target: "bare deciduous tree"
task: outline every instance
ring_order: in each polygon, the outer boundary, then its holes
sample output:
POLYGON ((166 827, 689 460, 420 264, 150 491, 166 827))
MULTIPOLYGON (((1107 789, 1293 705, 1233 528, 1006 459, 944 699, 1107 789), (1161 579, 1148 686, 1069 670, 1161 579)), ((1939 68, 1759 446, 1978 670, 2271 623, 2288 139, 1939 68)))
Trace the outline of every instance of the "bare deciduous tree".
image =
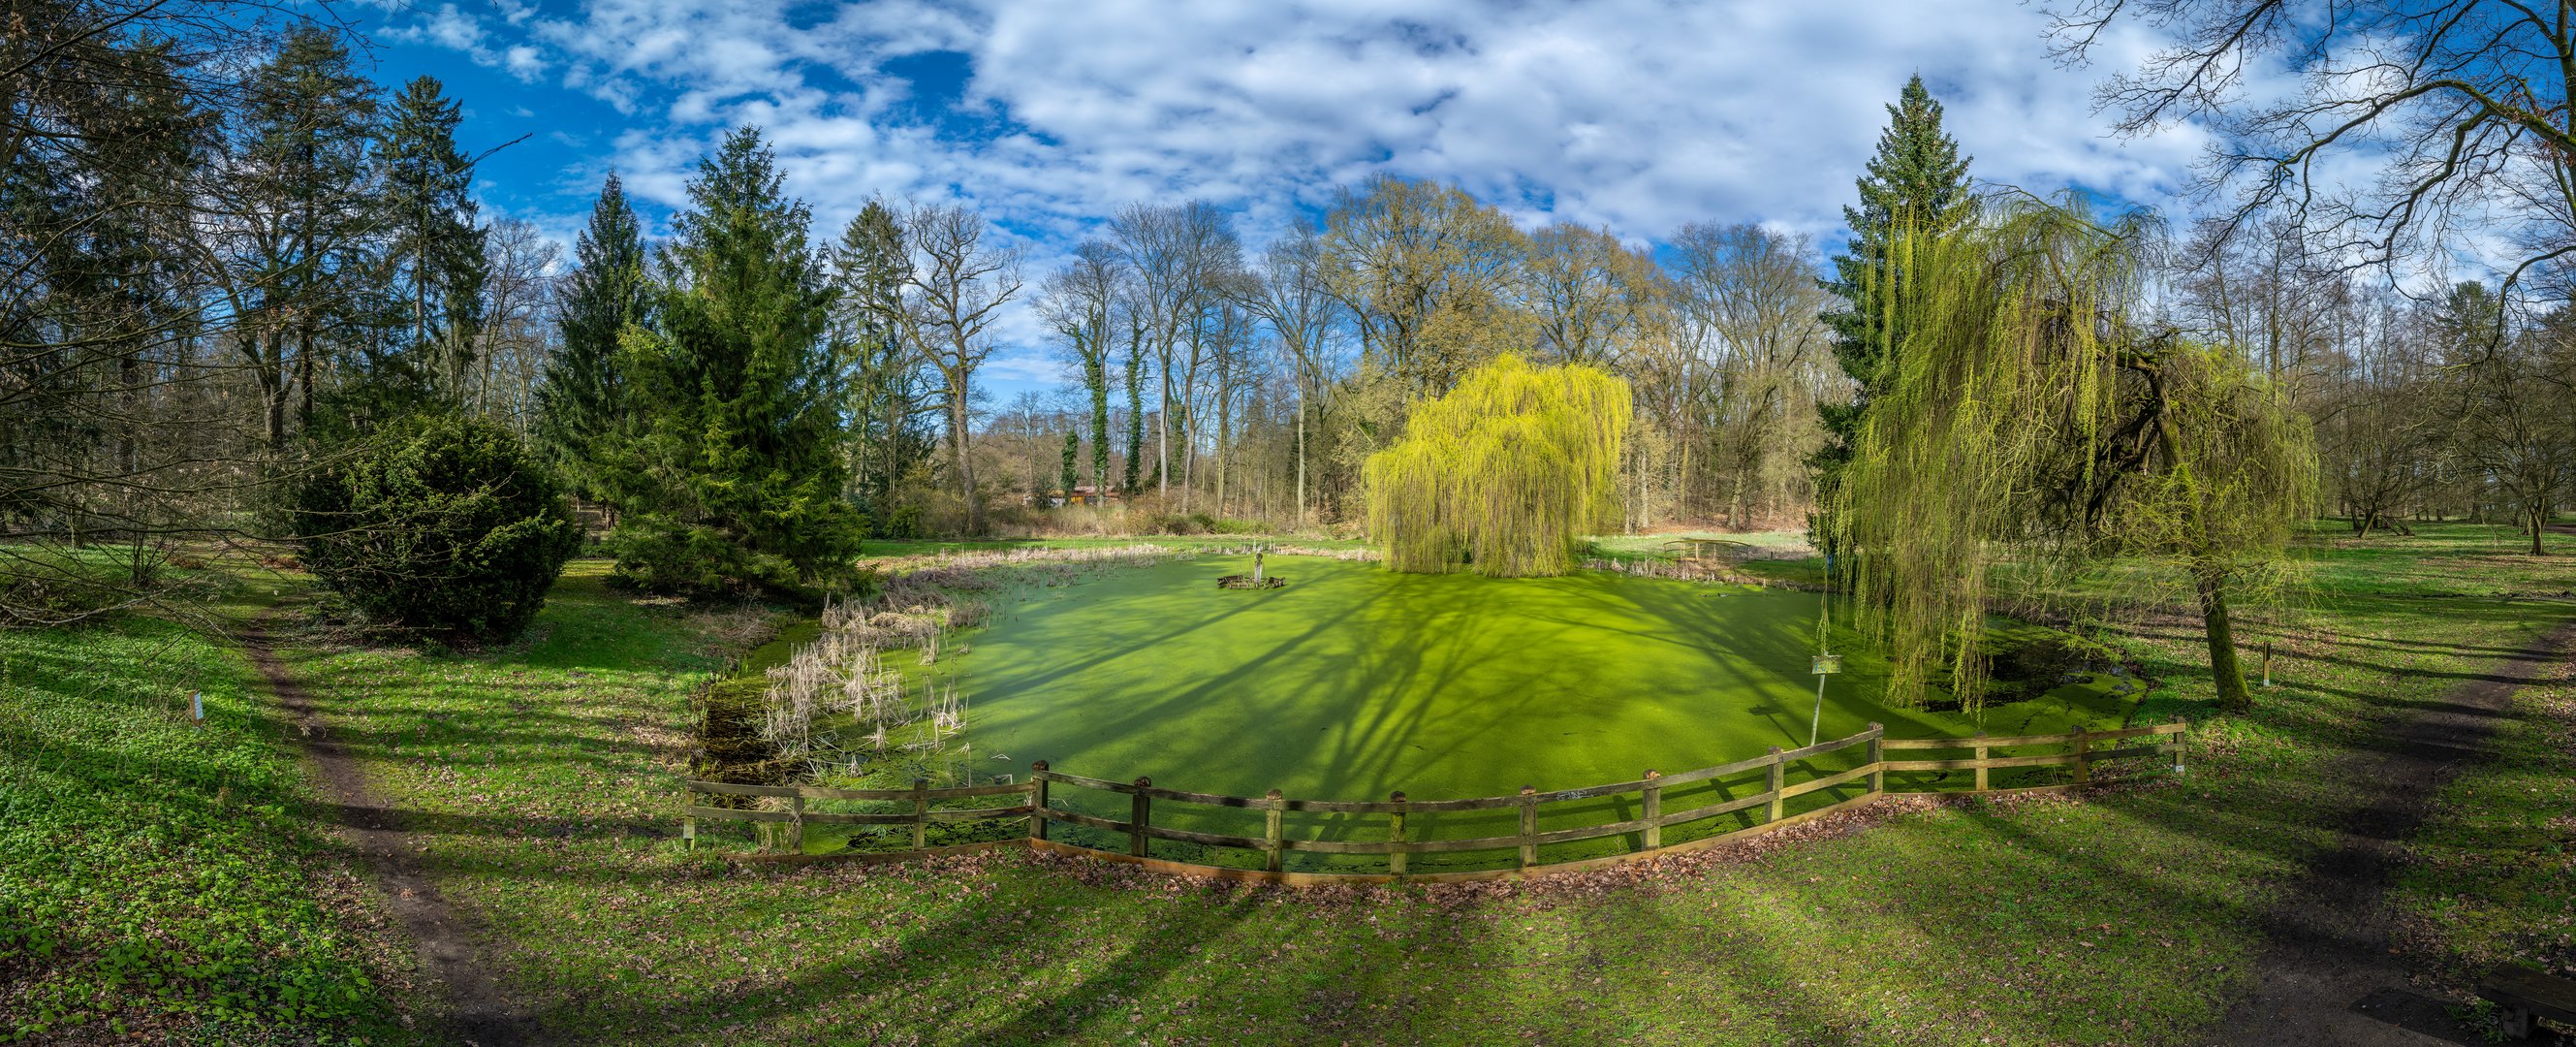
POLYGON ((914 258, 905 295, 907 336, 944 379, 945 409, 954 474, 973 534, 985 531, 983 506, 976 484, 971 453, 973 376, 996 347, 990 330, 1004 305, 1021 291, 1020 254, 1016 246, 1000 243, 983 216, 963 205, 916 204, 903 215, 904 243, 914 258))

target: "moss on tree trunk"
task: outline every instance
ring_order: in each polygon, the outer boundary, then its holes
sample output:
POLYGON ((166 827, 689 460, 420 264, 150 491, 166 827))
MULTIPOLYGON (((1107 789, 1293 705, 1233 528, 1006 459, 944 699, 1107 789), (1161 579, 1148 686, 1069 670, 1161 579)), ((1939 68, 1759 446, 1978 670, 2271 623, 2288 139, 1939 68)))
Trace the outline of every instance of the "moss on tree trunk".
POLYGON ((2239 713, 2249 711, 2252 703, 2237 657, 2226 594, 2226 578, 2221 572, 2197 572, 2194 580, 2203 617, 2219 705, 2225 711, 2239 713))

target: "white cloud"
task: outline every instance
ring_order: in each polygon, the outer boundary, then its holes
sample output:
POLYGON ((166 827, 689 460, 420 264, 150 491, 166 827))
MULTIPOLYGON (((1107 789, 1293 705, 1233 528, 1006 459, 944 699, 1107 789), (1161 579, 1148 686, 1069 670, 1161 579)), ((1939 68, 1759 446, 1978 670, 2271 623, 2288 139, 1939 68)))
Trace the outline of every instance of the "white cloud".
MULTIPOLYGON (((504 8, 527 38, 506 54, 562 65, 565 84, 654 122, 654 154, 616 157, 622 170, 688 159, 675 137, 704 145, 726 124, 758 121, 777 139, 795 184, 828 212, 874 193, 965 196, 1034 227, 1072 229, 1134 199, 1203 197, 1240 210, 1259 228, 1374 170, 1456 181, 1532 222, 1558 217, 1608 226, 1633 239, 1655 238, 1690 220, 1763 220, 1804 231, 1831 232, 1898 85, 1919 70, 1948 102, 1951 126, 1984 178, 2047 190, 2072 182, 2136 198, 2156 198, 2180 183, 2198 142, 2186 133, 2125 144, 2108 139, 2089 102, 2093 73, 2059 68, 2045 57, 2037 13, 1976 2, 1699 5, 1630 0, 1585 4, 1471 5, 1339 2, 1191 5, 1105 0, 1080 5, 863 3, 823 13, 783 1, 591 0, 577 14, 552 18, 504 8), (924 86, 888 76, 887 63, 939 50, 966 54, 973 75, 937 112, 920 112, 924 86)), ((2145 40, 2115 37, 2103 60, 2114 67, 2143 52, 2145 40)))
POLYGON ((538 48, 530 45, 516 45, 507 48, 502 57, 503 65, 509 73, 523 82, 534 82, 546 69, 538 48))
MULTIPOLYGON (((496 50, 489 43, 490 37, 479 16, 460 11, 453 3, 441 3, 436 9, 420 14, 410 22, 390 25, 383 35, 391 41, 440 47, 462 53, 477 65, 502 68, 522 82, 532 83, 546 69, 541 50, 531 45, 515 45, 496 50)), ((525 12, 505 9, 505 22, 514 27, 526 18, 525 12)))
MULTIPOLYGON (((503 0, 502 17, 482 24, 446 5, 401 31, 519 70, 558 69, 562 86, 600 98, 632 119, 595 137, 637 197, 675 205, 698 156, 733 123, 764 126, 796 191, 811 201, 826 236, 872 195, 967 199, 1031 234, 1031 282, 1092 224, 1129 201, 1203 198, 1236 210, 1254 242, 1373 171, 1455 181, 1533 225, 1556 217, 1610 228, 1632 242, 1660 239, 1689 221, 1746 221, 1830 236, 1904 78, 1919 71, 1947 105, 1948 123, 1981 178, 2049 192, 2072 183, 2137 200, 2163 199, 2183 182, 2202 140, 2188 130, 2122 143, 2090 104, 2097 71, 2062 68, 2047 58, 2038 11, 1979 0, 1843 0, 1718 4, 1622 0, 1497 5, 1370 0, 1177 5, 1146 0, 1088 0, 1084 4, 873 2, 824 7, 783 0, 587 0, 573 12, 553 15, 503 0), (939 52, 962 53, 970 74, 960 86, 888 73, 939 52)), ((2096 55, 2103 68, 2131 68, 2154 42, 2124 24, 2096 55)))

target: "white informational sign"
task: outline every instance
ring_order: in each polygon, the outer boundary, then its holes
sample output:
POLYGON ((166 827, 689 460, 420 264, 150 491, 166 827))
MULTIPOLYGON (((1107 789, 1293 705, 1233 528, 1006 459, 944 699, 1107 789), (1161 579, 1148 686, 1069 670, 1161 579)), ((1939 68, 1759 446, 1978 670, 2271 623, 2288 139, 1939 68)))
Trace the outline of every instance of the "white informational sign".
POLYGON ((1815 656, 1812 663, 1811 673, 1817 675, 1835 674, 1840 671, 1842 656, 1838 655, 1827 654, 1815 656))

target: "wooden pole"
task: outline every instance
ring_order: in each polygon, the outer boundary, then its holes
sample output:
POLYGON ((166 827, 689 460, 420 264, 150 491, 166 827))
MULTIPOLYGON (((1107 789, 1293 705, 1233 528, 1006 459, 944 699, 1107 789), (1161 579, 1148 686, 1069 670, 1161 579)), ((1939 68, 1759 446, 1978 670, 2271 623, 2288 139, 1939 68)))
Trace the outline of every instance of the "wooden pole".
POLYGON ((926 779, 917 777, 912 784, 913 800, 912 848, 916 851, 926 849, 926 835, 928 804, 926 779))
POLYGON ((1649 768, 1644 774, 1645 784, 1642 789, 1641 817, 1645 824, 1642 835, 1643 849, 1650 851, 1661 848, 1661 787, 1659 781, 1659 772, 1649 768))
POLYGON ((2262 657, 2261 686, 2268 689, 2273 685, 2272 678, 2273 641, 2267 639, 2264 644, 2262 657))
POLYGON ((1047 839, 1048 825, 1045 813, 1049 804, 1049 786, 1045 773, 1048 769, 1047 761, 1039 760, 1032 763, 1031 794, 1031 810, 1028 836, 1035 841, 1047 839))
POLYGON ((1266 867, 1268 871, 1277 872, 1283 868, 1284 837, 1283 830, 1284 813, 1283 792, 1273 787, 1266 794, 1265 824, 1266 856, 1266 867))
POLYGON ((792 854, 803 854, 803 821, 805 802, 805 797, 799 794, 790 797, 791 817, 789 824, 787 850, 792 854))
POLYGON ((1989 747, 1983 743, 1987 733, 1979 730, 1975 735, 1974 757, 1977 763, 1974 769, 1974 791, 1981 792, 1989 791, 1989 770, 1985 764, 1989 757, 1989 747))
POLYGON ((1518 867, 1525 870, 1536 863, 1537 804, 1534 785, 1524 785, 1520 790, 1520 818, 1518 867))
POLYGON ((1406 794, 1400 790, 1391 793, 1390 800, 1398 807, 1389 814, 1389 864, 1391 874, 1401 877, 1407 874, 1406 827, 1406 794))
POLYGON ((1767 789, 1769 796, 1766 821, 1775 822, 1783 818, 1785 801, 1781 794, 1784 788, 1785 762, 1782 758, 1783 750, 1776 745, 1768 748, 1770 760, 1767 770, 1767 789))
POLYGON ((1872 770, 1868 778, 1869 784, 1868 788, 1871 794, 1883 794, 1885 790, 1884 785, 1884 727, 1881 723, 1873 722, 1867 725, 1867 729, 1872 735, 1868 745, 1868 759, 1872 770))
POLYGON ((1130 855, 1137 857, 1147 857, 1149 852, 1146 828, 1149 822, 1151 798, 1141 790, 1151 786, 1150 778, 1140 776, 1133 784, 1138 791, 1132 794, 1130 841, 1130 855))
POLYGON ((2074 777, 2077 784, 2090 783, 2090 757, 2089 732, 2080 726, 2073 741, 2074 763, 2074 777))
MULTIPOLYGON (((2185 731, 2176 731, 2170 736, 2172 740, 2169 747, 2172 758, 2172 770, 2178 774, 2183 773, 2185 769, 2184 755, 2185 731)), ((2184 718, 2177 713, 2171 717, 2170 722, 2178 726, 2184 724, 2184 718)))

